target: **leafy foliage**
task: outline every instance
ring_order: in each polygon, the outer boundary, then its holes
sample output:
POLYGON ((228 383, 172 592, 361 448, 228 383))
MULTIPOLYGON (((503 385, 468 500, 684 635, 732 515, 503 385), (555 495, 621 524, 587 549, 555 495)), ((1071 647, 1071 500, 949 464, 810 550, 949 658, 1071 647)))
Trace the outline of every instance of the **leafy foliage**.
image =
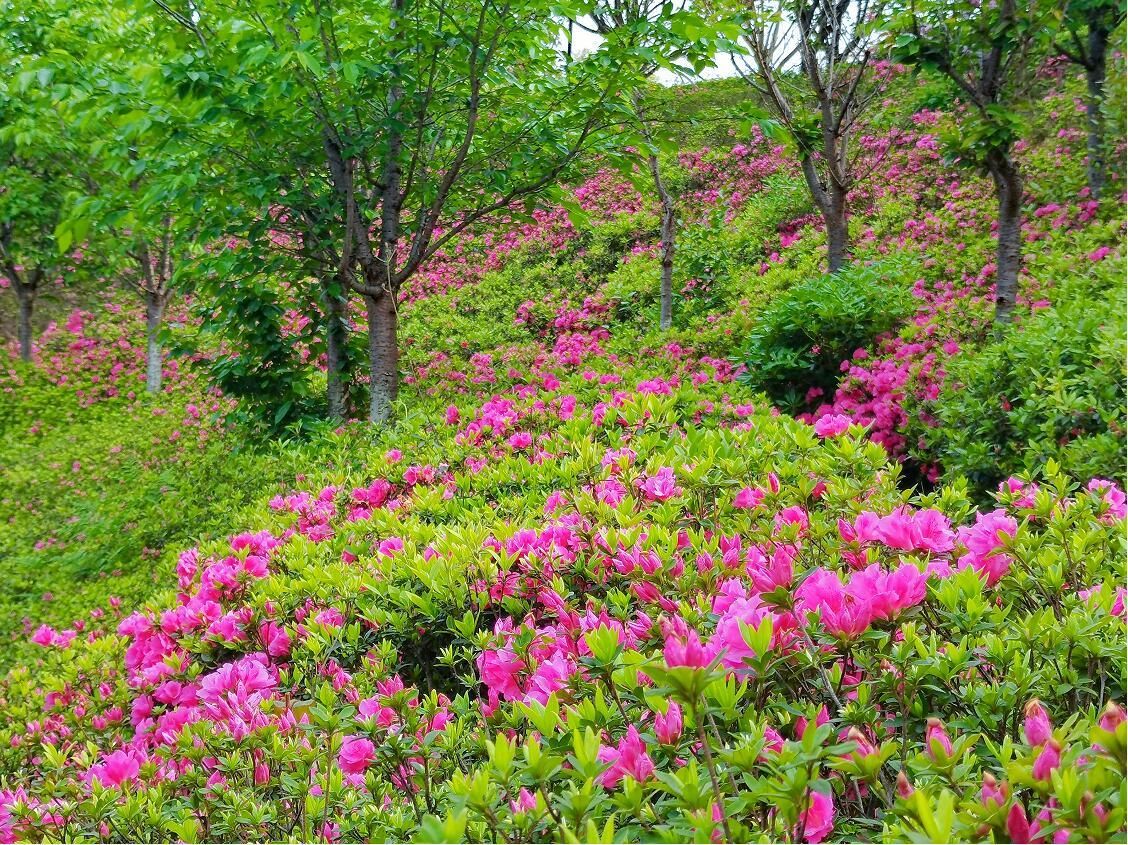
POLYGON ((744 360, 747 370, 743 378, 793 409, 803 408, 809 390, 830 391, 836 385, 842 361, 849 358, 855 350, 868 346, 880 335, 891 330, 911 312, 907 287, 908 267, 894 262, 849 268, 836 274, 817 277, 795 286, 765 308, 750 336, 744 360))
POLYGON ((935 401, 926 403, 923 412, 936 417, 937 426, 924 431, 925 448, 953 473, 960 473, 981 489, 992 489, 1010 475, 1040 467, 1053 460, 1076 478, 1108 477, 1124 479, 1123 434, 1126 426, 1123 364, 1125 352, 1124 290, 1114 289, 1065 298, 1061 305, 1037 313, 1019 330, 1009 330, 983 348, 950 364, 947 386, 935 401))

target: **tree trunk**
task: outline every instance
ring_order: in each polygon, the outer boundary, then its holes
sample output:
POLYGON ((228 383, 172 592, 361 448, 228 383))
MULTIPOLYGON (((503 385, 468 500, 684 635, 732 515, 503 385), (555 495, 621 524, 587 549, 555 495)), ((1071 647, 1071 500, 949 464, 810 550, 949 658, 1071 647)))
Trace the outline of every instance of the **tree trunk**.
POLYGON ((20 359, 26 362, 30 362, 32 353, 32 318, 37 290, 16 280, 11 281, 16 291, 19 305, 18 339, 20 359))
POLYGON ((1105 98, 1104 94, 1107 60, 1108 31, 1098 23, 1091 23, 1088 35, 1088 62, 1086 66, 1087 96, 1086 104, 1088 144, 1087 178, 1091 196, 1095 199, 1099 198, 1104 186, 1105 174, 1104 118, 1103 111, 1105 98))
POLYGON ((160 393, 162 385, 162 351, 159 334, 166 304, 166 298, 163 294, 145 291, 146 309, 147 362, 146 375, 146 389, 148 393, 155 394, 160 393))
POLYGON ((1000 150, 988 155, 987 164, 995 184, 999 208, 998 217, 998 230, 996 284, 996 324, 1009 324, 1012 320, 1017 297, 1018 277, 1021 266, 1021 226, 1022 180, 1020 171, 1008 152, 1000 150))
POLYGON ((830 273, 836 273, 848 264, 850 248, 847 215, 846 191, 832 183, 829 193, 829 202, 823 215, 827 230, 828 248, 828 268, 830 273))
MULTIPOLYGON (((661 331, 668 331, 672 326, 673 264, 674 258, 676 217, 673 199, 668 190, 662 177, 657 154, 649 151, 647 159, 648 165, 661 206, 660 255, 661 276, 660 283, 660 312, 659 327, 661 331)), ((637 89, 632 92, 633 106, 644 138, 648 145, 653 146, 653 139, 644 109, 644 103, 641 90, 637 89)))
POLYGON ((811 198, 823 219, 827 235, 827 260, 828 272, 835 273, 847 265, 850 250, 847 215, 846 190, 831 181, 829 187, 824 187, 811 156, 807 155, 801 159, 801 165, 811 198))
POLYGON ((672 327, 673 268, 675 245, 675 229, 676 219, 673 199, 666 188, 660 172, 657 156, 650 153, 648 160, 652 176, 660 199, 662 212, 660 234, 660 255, 661 271, 660 294, 660 330, 666 331, 672 327))
POLYGON ((394 403, 397 397, 399 377, 398 366, 398 314, 394 297, 391 293, 384 291, 376 296, 365 296, 367 314, 369 325, 368 329, 370 374, 370 421, 377 424, 387 423, 392 417, 394 403))
POLYGON ((347 416, 347 399, 344 375, 345 361, 346 327, 344 323, 346 304, 344 299, 325 290, 327 380, 327 402, 329 419, 337 422, 344 421, 347 416))

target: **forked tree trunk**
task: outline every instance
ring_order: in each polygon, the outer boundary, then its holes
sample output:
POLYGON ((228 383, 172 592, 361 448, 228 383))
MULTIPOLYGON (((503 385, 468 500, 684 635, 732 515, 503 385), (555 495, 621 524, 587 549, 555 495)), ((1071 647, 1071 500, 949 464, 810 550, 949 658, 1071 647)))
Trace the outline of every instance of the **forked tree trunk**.
POLYGON ((146 389, 149 394, 158 394, 162 387, 162 373, 163 359, 160 332, 167 300, 166 295, 145 291, 146 309, 147 362, 146 373, 146 389))
POLYGON ((1012 320, 1017 297, 1018 277, 1021 266, 1021 226, 1022 180, 1019 168, 1007 151, 999 150, 988 155, 987 164, 995 185, 998 203, 998 230, 996 284, 996 308, 995 319, 998 324, 1009 324, 1012 320))
POLYGON ((18 341, 20 358, 25 362, 30 362, 32 353, 32 319, 37 291, 34 287, 13 280, 13 286, 16 291, 19 306, 18 325, 18 341))
POLYGON ((348 403, 344 376, 346 335, 345 320, 346 300, 325 290, 327 380, 327 395, 328 417, 334 421, 346 420, 348 403))
POLYGON ((1106 170, 1104 135, 1104 93, 1107 64, 1108 31, 1100 24, 1091 24, 1088 36, 1088 62, 1086 66, 1087 96, 1086 108, 1087 120, 1087 146, 1088 152, 1087 179, 1092 198, 1099 198, 1104 186, 1106 170))
POLYGON ((393 295, 385 291, 376 296, 365 296, 366 307, 369 325, 368 329, 370 376, 370 402, 369 417, 371 422, 382 425, 392 419, 393 405, 397 398, 399 381, 398 314, 393 295))

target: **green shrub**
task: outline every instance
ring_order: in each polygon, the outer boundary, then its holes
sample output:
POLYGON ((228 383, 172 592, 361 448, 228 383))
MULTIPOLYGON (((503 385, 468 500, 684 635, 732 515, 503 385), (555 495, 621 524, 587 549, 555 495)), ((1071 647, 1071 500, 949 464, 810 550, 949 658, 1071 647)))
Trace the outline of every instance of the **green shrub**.
POLYGON ((949 376, 942 394, 922 410, 937 420, 939 426, 923 431, 925 451, 949 472, 962 474, 981 489, 994 489, 1002 479, 1054 460, 1079 481, 1096 476, 1124 480, 1125 382, 1125 298, 1122 286, 1118 291, 1073 299, 1041 312, 973 354, 959 357, 949 368, 949 376))
POLYGON ((790 410, 802 407, 807 390, 817 387, 830 394, 836 386, 842 363, 858 348, 866 346, 879 335, 893 329, 911 312, 912 302, 908 291, 909 265, 900 261, 850 267, 837 274, 821 276, 801 283, 766 308, 752 331, 745 356, 747 371, 742 378, 771 395, 790 410))

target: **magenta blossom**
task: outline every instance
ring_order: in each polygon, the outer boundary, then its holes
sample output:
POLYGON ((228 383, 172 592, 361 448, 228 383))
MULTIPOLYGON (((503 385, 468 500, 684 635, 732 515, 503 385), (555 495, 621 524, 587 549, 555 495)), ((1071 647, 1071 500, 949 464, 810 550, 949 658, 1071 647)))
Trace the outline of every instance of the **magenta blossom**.
POLYGON ((1037 780, 1050 780, 1051 773, 1061 765, 1061 744, 1051 738, 1042 748, 1033 765, 1032 776, 1037 780))
POLYGON ((835 810, 832 795, 820 792, 812 791, 807 808, 800 812, 795 838, 809 843, 821 843, 833 831, 835 810))
POLYGON ((1107 705, 1100 718, 1099 725, 1102 730, 1113 732, 1121 723, 1125 722, 1128 717, 1124 709, 1114 702, 1110 701, 1107 705))
POLYGON ((906 563, 893 572, 886 572, 878 563, 852 574, 846 590, 860 601, 868 602, 870 612, 874 619, 892 619, 907 609, 920 604, 926 595, 927 576, 911 563, 906 563))
POLYGON ((847 432, 851 424, 850 418, 841 414, 831 414, 827 413, 820 417, 814 424, 814 431, 818 436, 826 438, 839 436, 847 432))
POLYGON ((659 741, 666 745, 676 745, 682 734, 684 726, 683 716, 680 706, 674 701, 670 701, 667 710, 664 714, 656 714, 654 722, 655 733, 659 741))
POLYGON ((746 487, 739 491, 735 498, 733 503, 734 507, 741 509, 753 509, 759 506, 763 501, 765 497, 765 493, 762 489, 746 487))
POLYGON ((710 661, 708 651, 703 645, 697 632, 691 629, 684 635, 672 632, 667 633, 663 653, 668 667, 686 666, 699 667, 709 666, 710 661))
POLYGON ((617 748, 603 746, 599 749, 598 758, 601 762, 610 763, 609 768, 600 776, 601 783, 608 788, 616 786, 626 775, 641 783, 649 779, 655 770, 655 766, 646 752, 646 747, 633 724, 620 742, 617 748))
POLYGON ((950 757, 953 752, 953 746, 950 738, 942 722, 936 718, 928 718, 927 723, 925 741, 926 749, 929 757, 935 760, 940 754, 950 757))
POLYGON ((103 763, 92 766, 89 772, 91 779, 96 779, 105 787, 118 787, 125 783, 132 781, 138 776, 140 769, 140 763, 132 753, 124 750, 119 750, 103 757, 103 763))
POLYGON ((824 629, 837 638, 845 640, 857 637, 868 628, 873 618, 870 602, 848 591, 836 572, 819 568, 813 570, 796 592, 799 609, 806 613, 817 613, 824 629))
POLYGON ((345 737, 338 754, 338 762, 341 769, 347 774, 362 775, 375 759, 375 746, 372 741, 362 736, 351 735, 345 737))
POLYGON ((1038 699, 1033 699, 1026 705, 1025 712, 1024 732, 1028 744, 1033 747, 1045 745, 1052 739, 1052 724, 1047 711, 1038 699))
POLYGON ((974 526, 960 528, 957 534, 957 539, 968 551, 958 559, 958 568, 963 569, 971 567, 986 577, 987 586, 994 586, 1009 570, 1011 558, 1001 551, 1004 536, 1014 537, 1017 532, 1017 521, 1000 509, 991 512, 978 514, 974 526))
POLYGON ((677 486, 673 469, 669 467, 662 467, 652 476, 645 477, 638 482, 639 488, 648 500, 655 501, 665 501, 681 494, 682 490, 677 486))
POLYGON ((517 679, 524 666, 523 662, 514 654, 509 646, 499 651, 485 651, 478 657, 477 662, 482 681, 491 692, 513 699, 522 696, 517 679))

